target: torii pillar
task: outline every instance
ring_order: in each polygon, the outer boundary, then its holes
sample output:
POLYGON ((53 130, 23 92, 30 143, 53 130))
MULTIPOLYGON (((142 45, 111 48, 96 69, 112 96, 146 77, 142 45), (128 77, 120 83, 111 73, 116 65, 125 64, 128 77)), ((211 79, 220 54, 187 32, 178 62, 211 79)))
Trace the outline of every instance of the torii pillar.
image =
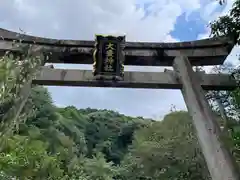
POLYGON ((202 88, 198 82, 199 81, 190 64, 187 57, 179 56, 174 59, 173 67, 177 76, 176 77, 182 84, 182 92, 186 105, 191 116, 193 120, 193 123, 196 129, 199 142, 203 153, 211 176, 213 180, 238 180, 240 179, 238 166, 236 162, 230 152, 223 143, 221 136, 221 131, 219 125, 217 124, 217 120, 212 111, 205 96, 202 88))

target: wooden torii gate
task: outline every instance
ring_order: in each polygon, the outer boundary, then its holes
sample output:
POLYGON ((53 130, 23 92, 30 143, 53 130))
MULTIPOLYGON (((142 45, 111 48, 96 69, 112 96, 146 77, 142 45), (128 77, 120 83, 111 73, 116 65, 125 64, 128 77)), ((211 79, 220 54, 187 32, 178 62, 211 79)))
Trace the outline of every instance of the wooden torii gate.
MULTIPOLYGON (((106 87, 123 88, 177 89, 181 89, 186 104, 189 112, 192 117, 199 141, 210 173, 213 180, 240 180, 239 169, 230 152, 224 145, 221 139, 221 132, 216 119, 204 95, 204 90, 234 90, 238 85, 232 76, 225 74, 207 74, 194 72, 191 66, 197 66, 218 65, 222 64, 232 49, 234 45, 232 41, 225 37, 220 37, 188 42, 174 43, 153 43, 131 42, 123 42, 124 48, 124 56, 120 57, 125 59, 124 65, 151 66, 173 66, 174 71, 156 72, 124 72, 124 79, 116 80, 99 80, 93 75, 92 71, 86 70, 82 70, 56 69, 42 66, 41 73, 30 83, 39 85, 76 86, 106 87)), ((44 53, 48 58, 44 63, 94 64, 93 58, 95 43, 94 41, 60 40, 50 39, 30 36, 0 29, 0 55, 2 55, 7 51, 20 54, 23 53, 21 49, 13 45, 12 40, 17 43, 20 39, 22 46, 31 44, 34 50, 44 53)), ((29 91, 23 91, 25 99, 21 101, 18 107, 20 111, 27 99, 29 91)), ((29 88, 29 84, 24 88, 29 88)))

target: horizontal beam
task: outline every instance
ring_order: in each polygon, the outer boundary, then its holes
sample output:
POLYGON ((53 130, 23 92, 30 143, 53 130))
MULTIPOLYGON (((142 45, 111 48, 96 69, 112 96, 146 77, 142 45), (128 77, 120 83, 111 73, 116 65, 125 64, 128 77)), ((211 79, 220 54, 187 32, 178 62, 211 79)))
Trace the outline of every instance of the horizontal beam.
MULTIPOLYGON (((220 37, 218 38, 211 38, 193 41, 164 43, 141 42, 126 42, 126 48, 129 49, 149 49, 153 48, 153 49, 157 48, 172 49, 193 48, 211 47, 220 46, 228 44, 232 44, 232 43, 228 38, 224 37, 220 37)), ((59 46, 84 47, 88 47, 93 48, 95 43, 94 41, 72 40, 53 39, 34 36, 27 35, 20 33, 15 32, 0 28, 0 37, 4 40, 19 40, 19 39, 23 42, 42 45, 59 46)))
MULTIPOLYGON (((92 71, 88 70, 77 70, 55 69, 51 69, 46 67, 42 69, 40 74, 33 82, 34 84, 52 86, 77 86, 100 87, 104 87, 127 88, 136 88, 159 89, 181 89, 182 85, 175 79, 174 73, 170 72, 125 72, 123 81, 116 82, 114 83, 110 81, 101 81, 95 80, 92 74, 92 71)), ((199 74, 199 78, 200 82, 199 82, 205 90, 231 90, 236 87, 236 83, 233 78, 228 75, 204 74, 199 74)))
MULTIPOLYGON (((188 57, 192 65, 196 66, 209 65, 217 65, 222 64, 232 49, 234 44, 230 40, 225 37, 219 38, 212 38, 201 40, 185 42, 171 43, 160 43, 138 42, 126 42, 125 53, 126 56, 125 65, 154 66, 172 66, 173 59, 180 53, 188 57)), ((63 63, 86 64, 93 64, 92 53, 94 45, 94 41, 65 40, 50 39, 31 36, 0 29, 0 36, 2 39, 0 42, 0 52, 10 51, 19 52, 21 53, 21 48, 17 48, 12 45, 12 41, 17 41, 21 40, 21 46, 33 45, 32 49, 36 49, 43 52, 49 56, 48 63, 63 63)))
MULTIPOLYGON (((179 55, 179 53, 188 57, 190 61, 193 66, 214 65, 222 64, 229 53, 229 47, 225 46, 218 46, 220 47, 215 47, 195 49, 166 49, 156 50, 152 49, 146 50, 135 50, 127 49, 123 52, 125 52, 125 65, 153 66, 172 66, 173 61, 175 57, 179 55)), ((52 63, 59 63, 82 64, 93 64, 93 48, 71 47, 63 47, 40 45, 31 45, 32 51, 40 51, 44 53, 48 58, 47 62, 52 63)), ((4 52, 9 51, 15 52, 21 54, 22 49, 30 44, 22 43, 18 46, 17 44, 13 45, 12 42, 0 40, 0 51, 4 52)))

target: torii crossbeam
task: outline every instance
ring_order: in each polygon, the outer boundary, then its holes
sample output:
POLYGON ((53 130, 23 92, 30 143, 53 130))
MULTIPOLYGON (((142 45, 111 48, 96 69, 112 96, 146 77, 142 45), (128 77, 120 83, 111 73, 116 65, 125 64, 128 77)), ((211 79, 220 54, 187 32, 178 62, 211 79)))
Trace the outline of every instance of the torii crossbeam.
MULTIPOLYGON (((146 66, 172 66, 174 58, 180 54, 187 56, 192 66, 196 66, 217 65, 222 64, 234 45, 232 41, 225 37, 219 38, 211 38, 202 40, 185 42, 171 43, 158 43, 136 42, 125 42, 125 65, 146 66)), ((21 39, 21 46, 32 44, 35 49, 42 52, 50 57, 47 62, 52 63, 61 63, 84 64, 93 64, 92 54, 94 46, 94 41, 66 40, 61 40, 44 38, 31 36, 0 29, 0 51, 4 52, 8 50, 14 52, 21 52, 21 49, 13 46, 11 41, 15 41, 16 44, 21 39)))

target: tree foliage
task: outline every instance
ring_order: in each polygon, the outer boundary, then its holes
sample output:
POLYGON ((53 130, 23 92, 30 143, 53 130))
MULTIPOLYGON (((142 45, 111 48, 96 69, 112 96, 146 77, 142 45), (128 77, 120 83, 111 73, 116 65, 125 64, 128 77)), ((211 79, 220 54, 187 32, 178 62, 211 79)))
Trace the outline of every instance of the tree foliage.
POLYGON ((33 111, 29 111, 30 107, 34 105, 32 104, 29 106, 22 107, 21 102, 26 101, 29 90, 31 86, 31 81, 37 74, 40 67, 43 62, 43 55, 39 52, 33 49, 32 45, 26 46, 21 44, 21 39, 19 44, 15 44, 15 42, 12 42, 12 45, 22 49, 25 55, 19 55, 8 52, 6 52, 4 56, 0 57, 0 118, 0 134, 1 136, 7 133, 11 133, 12 129, 18 125, 20 121, 24 121, 26 117, 30 114, 34 113, 33 111))
MULTIPOLYGON (((211 35, 214 37, 226 36, 230 38, 236 45, 240 45, 240 0, 235 0, 233 4, 233 6, 230 10, 228 14, 221 16, 217 19, 214 21, 210 23, 211 31, 211 35)), ((228 93, 230 95, 231 101, 231 105, 234 107, 238 114, 234 116, 236 116, 240 117, 240 88, 239 89, 238 87, 235 91, 228 93)), ((232 75, 236 80, 239 86, 240 87, 240 66, 233 68, 229 71, 233 74, 232 75)), ((238 57, 235 57, 239 59, 239 54, 238 57)))
POLYGON ((136 132, 134 141, 129 153, 124 160, 122 164, 124 170, 123 174, 125 179, 199 179, 208 179, 209 175, 195 135, 195 132, 188 113, 184 112, 175 112, 166 116, 162 122, 155 122, 150 124, 146 127, 136 132))
POLYGON ((27 103, 34 104, 35 111, 34 115, 27 117, 25 122, 20 123, 18 130, 13 132, 12 136, 3 136, 0 156, 0 171, 5 178, 29 179, 70 179, 86 180, 95 179, 101 180, 150 178, 153 179, 168 179, 171 177, 185 177, 189 179, 207 177, 208 175, 204 161, 196 141, 190 118, 186 112, 173 113, 165 117, 163 121, 144 120, 143 118, 136 118, 128 117, 112 111, 88 109, 83 110, 73 107, 59 108, 53 105, 51 97, 46 89, 42 87, 33 88, 29 99, 27 103), (191 170, 191 175, 187 172, 191 170))

